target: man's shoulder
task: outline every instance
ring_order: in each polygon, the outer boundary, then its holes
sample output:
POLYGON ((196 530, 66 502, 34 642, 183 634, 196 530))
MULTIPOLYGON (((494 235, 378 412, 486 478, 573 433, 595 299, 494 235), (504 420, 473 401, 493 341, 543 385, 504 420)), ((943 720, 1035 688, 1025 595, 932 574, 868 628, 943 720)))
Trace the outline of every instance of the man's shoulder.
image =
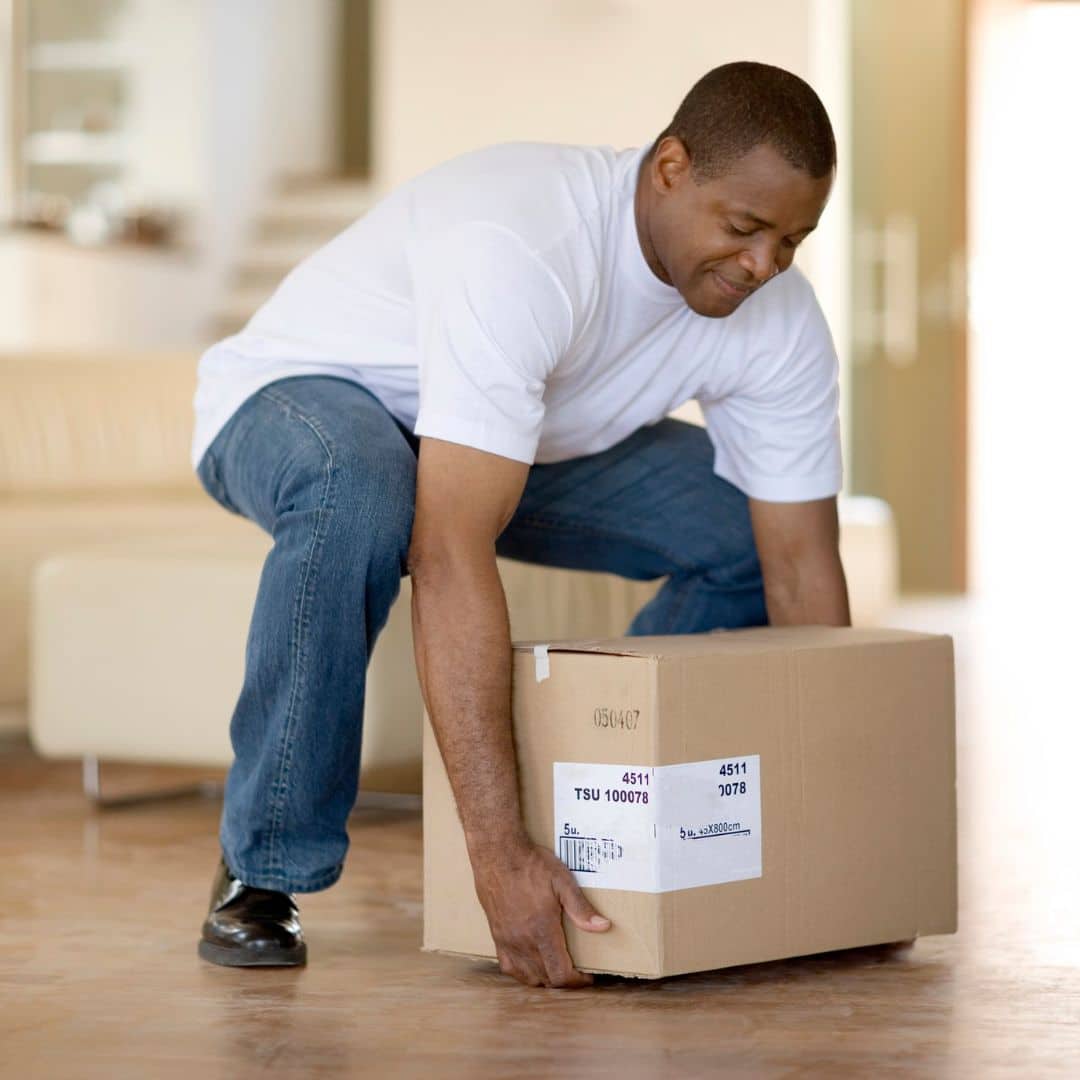
POLYGON ((562 277, 560 267, 567 258, 575 264, 604 248, 612 204, 619 199, 627 167, 627 151, 616 151, 610 147, 536 142, 506 142, 475 149, 443 163, 406 185, 411 211, 405 217, 416 243, 424 250, 438 238, 472 236, 482 245, 502 233, 515 237, 523 251, 531 252, 562 277))

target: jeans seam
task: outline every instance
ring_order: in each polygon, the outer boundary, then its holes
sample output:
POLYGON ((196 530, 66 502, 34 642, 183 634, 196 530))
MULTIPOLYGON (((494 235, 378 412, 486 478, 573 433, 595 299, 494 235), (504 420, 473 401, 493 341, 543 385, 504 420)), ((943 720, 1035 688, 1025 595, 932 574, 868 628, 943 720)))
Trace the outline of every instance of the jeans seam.
POLYGON ((628 543, 669 560, 677 568, 688 573, 692 573, 702 568, 687 563, 674 551, 655 545, 636 537, 623 534, 614 529, 585 525, 574 520, 553 515, 540 515, 532 513, 521 516, 515 524, 526 526, 531 526, 544 529, 567 529, 586 535, 628 543))
POLYGON ((278 853, 286 793, 292 758, 292 740, 295 724, 295 708, 306 673, 307 659, 303 644, 304 636, 310 624, 309 616, 310 596, 317 568, 317 559, 324 541, 326 519, 334 509, 330 497, 334 473, 334 456, 329 440, 314 419, 303 412, 292 401, 264 387, 263 395, 288 414, 294 416, 314 434, 326 455, 326 478, 317 511, 316 524, 305 560, 303 576, 294 611, 292 628, 293 678, 279 753, 279 768, 275 784, 268 849, 268 876, 285 877, 282 863, 278 853))

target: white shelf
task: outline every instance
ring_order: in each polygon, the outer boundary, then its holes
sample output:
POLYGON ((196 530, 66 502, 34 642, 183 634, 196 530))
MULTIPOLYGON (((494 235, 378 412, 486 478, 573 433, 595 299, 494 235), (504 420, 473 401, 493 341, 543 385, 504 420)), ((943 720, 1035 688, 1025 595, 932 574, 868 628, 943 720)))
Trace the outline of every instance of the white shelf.
POLYGON ((127 141, 123 135, 112 133, 95 133, 53 131, 32 133, 23 141, 23 157, 26 163, 34 165, 59 164, 82 165, 123 165, 127 158, 127 141))
POLYGON ((32 71, 105 71, 124 70, 130 65, 131 57, 127 49, 115 43, 103 41, 74 41, 70 42, 44 42, 30 47, 27 57, 27 68, 32 71))

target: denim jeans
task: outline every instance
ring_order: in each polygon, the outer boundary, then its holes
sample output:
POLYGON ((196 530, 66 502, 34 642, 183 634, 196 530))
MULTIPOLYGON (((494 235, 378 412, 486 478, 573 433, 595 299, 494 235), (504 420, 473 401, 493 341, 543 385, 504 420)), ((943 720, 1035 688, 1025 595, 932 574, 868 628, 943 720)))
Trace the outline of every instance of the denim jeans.
MULTIPOLYGON (((227 780, 220 839, 229 868, 248 885, 289 893, 326 889, 339 878, 348 846, 346 821, 356 799, 366 672, 369 657, 401 586, 413 520, 418 441, 369 391, 341 377, 299 376, 273 382, 247 399, 219 433, 197 466, 201 484, 223 507, 256 523, 274 539, 261 575, 245 651, 245 673, 230 728, 235 758, 227 780)), ((712 472, 713 448, 703 428, 669 419, 640 430, 608 451, 568 461, 532 467, 517 512, 495 546, 500 556, 561 567, 605 571, 640 580, 667 578, 657 595, 634 617, 629 634, 686 633, 767 623, 763 586, 745 495, 712 472)))

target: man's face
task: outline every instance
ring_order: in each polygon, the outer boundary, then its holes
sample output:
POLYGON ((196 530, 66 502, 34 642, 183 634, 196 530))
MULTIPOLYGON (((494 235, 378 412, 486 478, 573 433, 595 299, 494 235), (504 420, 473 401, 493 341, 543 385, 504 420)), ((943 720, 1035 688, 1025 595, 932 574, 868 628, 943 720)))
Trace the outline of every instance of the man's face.
POLYGON ((791 165, 769 144, 758 145, 718 178, 699 184, 693 177, 685 148, 679 139, 670 136, 662 140, 651 160, 645 162, 639 183, 636 216, 643 254, 656 275, 676 288, 693 311, 707 317, 727 317, 762 284, 791 265, 797 246, 816 226, 831 190, 832 174, 816 179, 791 165))

